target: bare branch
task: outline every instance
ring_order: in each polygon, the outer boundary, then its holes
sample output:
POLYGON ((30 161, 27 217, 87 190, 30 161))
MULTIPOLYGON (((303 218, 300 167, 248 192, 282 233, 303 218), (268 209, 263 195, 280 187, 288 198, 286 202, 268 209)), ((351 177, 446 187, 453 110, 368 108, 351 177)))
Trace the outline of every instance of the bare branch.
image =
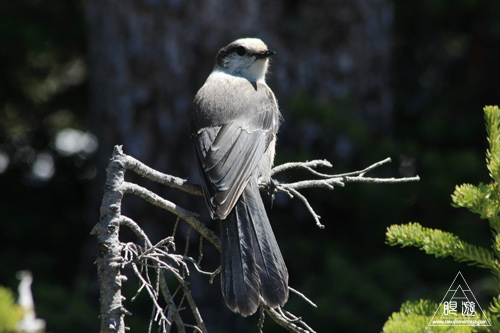
POLYGON ((167 300, 168 312, 168 316, 169 322, 171 322, 170 318, 172 318, 176 324, 177 329, 179 333, 185 333, 185 326, 181 317, 179 311, 167 286, 163 270, 159 270, 159 278, 160 286, 162 293, 163 297, 167 300))
POLYGON ((327 174, 323 174, 313 170, 313 168, 322 167, 326 167, 331 168, 332 164, 326 160, 312 160, 314 161, 300 162, 291 162, 282 164, 274 167, 271 171, 271 176, 281 172, 293 169, 304 169, 308 171, 314 175, 327 178, 332 177, 327 174))
POLYGON ((199 262, 188 256, 182 256, 183 259, 187 261, 191 262, 198 272, 205 275, 212 276, 217 273, 217 270, 213 272, 210 272, 202 270, 199 265, 199 262))
POLYGON ((157 313, 160 317, 160 324, 164 321, 169 325, 171 324, 170 323, 165 315, 164 315, 162 307, 158 304, 158 295, 152 287, 150 283, 144 279, 142 275, 139 271, 136 264, 132 262, 132 266, 136 276, 141 280, 142 284, 142 286, 144 286, 155 306, 157 313))
POLYGON ((188 287, 186 282, 183 277, 179 274, 174 272, 174 275, 177 279, 183 291, 185 299, 186 299, 196 320, 198 329, 202 332, 207 332, 204 322, 193 298, 190 290, 188 287))
POLYGON ((136 184, 127 182, 123 182, 121 186, 121 190, 125 193, 132 194, 136 195, 142 198, 148 202, 154 205, 164 209, 176 215, 185 220, 194 217, 198 217, 198 214, 187 210, 161 197, 155 193, 144 188, 136 184))
POLYGON ((356 177, 344 177, 343 180, 344 183, 358 182, 359 183, 368 183, 389 184, 395 184, 402 183, 415 182, 420 180, 419 176, 412 177, 398 178, 373 178, 358 176, 356 177))
POLYGON ((165 174, 153 169, 134 158, 130 156, 126 155, 122 155, 126 165, 126 168, 133 171, 142 176, 160 184, 164 185, 181 190, 190 194, 202 196, 203 192, 201 186, 192 184, 188 182, 188 180, 165 174))
POLYGON ((202 222, 198 220, 198 214, 185 209, 161 197, 155 193, 135 184, 127 182, 123 182, 121 188, 124 193, 134 194, 144 199, 150 203, 166 210, 178 216, 187 222, 198 232, 207 239, 211 241, 212 244, 220 250, 220 243, 218 238, 213 231, 209 230, 202 222))
POLYGON ((120 224, 126 226, 134 232, 143 243, 146 248, 148 248, 152 246, 152 245, 149 239, 143 230, 139 227, 137 223, 130 218, 125 216, 120 216, 119 220, 120 224))
MULTIPOLYGON (((154 304, 149 330, 151 332, 153 323, 157 322, 160 332, 169 332, 174 323, 178 332, 184 332, 187 327, 199 332, 207 332, 206 327, 191 293, 187 279, 190 273, 188 264, 191 263, 199 273, 210 277, 210 284, 220 271, 220 266, 215 272, 207 272, 201 268, 201 260, 203 256, 203 240, 206 239, 220 251, 220 239, 198 219, 198 214, 188 210, 138 185, 124 181, 125 171, 130 170, 142 176, 159 183, 195 195, 202 195, 201 186, 191 184, 186 180, 159 172, 145 165, 134 158, 124 154, 121 146, 115 146, 112 158, 108 167, 100 220, 92 230, 92 234, 97 235, 99 256, 96 260, 101 291, 101 332, 125 333, 124 315, 129 313, 122 304, 121 285, 127 279, 120 271, 129 266, 141 282, 137 294, 145 289, 154 304), (164 209, 177 216, 172 235, 153 245, 146 234, 134 220, 121 214, 121 204, 124 194, 133 194, 160 208, 164 209), (185 255, 176 254, 175 240, 177 225, 183 221, 187 222, 190 227, 186 241, 185 255), (121 244, 118 238, 119 226, 125 226, 132 230, 143 245, 142 247, 134 243, 121 244), (187 255, 191 230, 194 230, 200 234, 198 261, 187 255), (196 325, 185 323, 180 315, 184 300, 195 318, 196 325), (167 272, 176 278, 178 286, 174 293, 170 293, 166 280, 167 272), (174 301, 177 293, 181 293, 179 303, 174 301), (164 300, 165 306, 160 301, 161 296, 164 300)), ((319 167, 332 168, 330 162, 323 160, 282 164, 272 169, 272 175, 294 169, 301 169, 320 179, 311 179, 290 183, 280 183, 273 179, 271 184, 261 184, 261 190, 274 189, 279 192, 283 192, 302 201, 319 227, 324 227, 319 221, 319 217, 300 190, 312 188, 325 188, 331 190, 336 186, 344 187, 346 183, 397 183, 418 181, 420 177, 398 178, 376 178, 364 177, 367 173, 389 162, 388 158, 359 171, 333 175, 322 173, 314 170, 319 167)), ((261 299, 261 317, 259 321, 259 330, 263 329, 265 313, 280 325, 292 332, 315 332, 298 317, 280 308, 272 309, 261 299)), ((301 293, 290 287, 291 292, 295 293, 310 305, 316 307, 314 303, 301 293)))
MULTIPOLYGON (((378 183, 393 184, 420 181, 420 177, 390 178, 374 178, 364 177, 365 174, 391 161, 390 157, 385 159, 373 164, 366 168, 361 170, 352 172, 335 175, 330 175, 317 172, 311 168, 320 166, 331 167, 330 162, 323 160, 317 160, 306 162, 287 163, 273 168, 272 173, 273 175, 279 172, 292 169, 304 169, 317 176, 323 179, 319 179, 307 180, 284 184, 273 180, 271 185, 274 185, 277 192, 284 192, 291 196, 296 197, 303 202, 307 209, 310 213, 319 228, 323 229, 324 225, 319 222, 320 217, 311 206, 306 198, 297 191, 312 188, 325 188, 331 190, 336 186, 344 187, 346 183, 378 183)), ((267 184, 267 188, 271 187, 267 184)))
POLYGON ((300 181, 292 183, 284 184, 280 184, 283 189, 292 189, 299 190, 311 188, 325 188, 330 190, 334 190, 334 185, 337 186, 344 187, 345 185, 341 178, 327 178, 329 179, 308 180, 300 181))
POLYGON ((292 169, 306 169, 315 175, 327 179, 308 180, 285 184, 280 184, 283 190, 292 188, 299 190, 309 188, 322 188, 333 189, 333 185, 344 187, 346 182, 375 183, 386 183, 393 184, 419 181, 421 179, 417 176, 415 177, 393 178, 370 178, 364 177, 365 174, 383 165, 391 162, 390 157, 373 164, 366 168, 361 170, 342 174, 332 175, 317 172, 311 168, 319 166, 331 166, 330 162, 323 160, 317 160, 305 162, 286 163, 282 165, 274 167, 272 171, 273 175, 279 172, 292 169))
POLYGON ((358 175, 363 176, 370 171, 371 171, 383 165, 391 162, 391 158, 387 158, 385 159, 375 163, 364 169, 359 171, 356 171, 348 173, 340 174, 335 177, 342 177, 358 175))
MULTIPOLYGON (((315 212, 311 206, 306 198, 299 192, 292 187, 286 187, 286 192, 295 196, 301 200, 304 204, 311 214, 316 223, 316 225, 321 229, 322 229, 326 226, 322 225, 319 220, 321 217, 317 214, 315 212)), ((281 185, 276 188, 279 190, 281 185)))
MULTIPOLYGON (((288 332, 303 333, 315 333, 315 331, 313 330, 299 318, 296 317, 292 320, 283 315, 280 310, 280 313, 275 309, 269 307, 261 297, 260 305, 264 310, 276 323, 285 328, 288 332)), ((260 321, 258 325, 261 325, 260 321)))
POLYGON ((317 308, 317 305, 309 299, 303 294, 296 290, 290 287, 289 286, 289 290, 294 293, 300 297, 308 303, 315 308, 317 308))

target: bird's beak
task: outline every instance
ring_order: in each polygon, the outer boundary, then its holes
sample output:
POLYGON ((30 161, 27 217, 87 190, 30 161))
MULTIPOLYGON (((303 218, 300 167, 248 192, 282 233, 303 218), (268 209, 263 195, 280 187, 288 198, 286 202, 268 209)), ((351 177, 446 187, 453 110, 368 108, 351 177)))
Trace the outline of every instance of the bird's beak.
POLYGON ((257 59, 264 59, 272 56, 277 53, 274 51, 266 50, 259 53, 256 53, 255 55, 257 59))

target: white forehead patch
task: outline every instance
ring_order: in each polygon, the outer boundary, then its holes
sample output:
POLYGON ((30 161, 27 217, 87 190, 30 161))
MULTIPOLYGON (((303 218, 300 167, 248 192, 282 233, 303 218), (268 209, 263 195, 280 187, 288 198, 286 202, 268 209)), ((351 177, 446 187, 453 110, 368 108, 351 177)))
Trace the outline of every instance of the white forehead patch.
POLYGON ((230 44, 234 44, 237 43, 242 45, 246 47, 247 49, 257 51, 262 51, 267 50, 267 46, 261 39, 257 38, 242 38, 237 40, 230 44))

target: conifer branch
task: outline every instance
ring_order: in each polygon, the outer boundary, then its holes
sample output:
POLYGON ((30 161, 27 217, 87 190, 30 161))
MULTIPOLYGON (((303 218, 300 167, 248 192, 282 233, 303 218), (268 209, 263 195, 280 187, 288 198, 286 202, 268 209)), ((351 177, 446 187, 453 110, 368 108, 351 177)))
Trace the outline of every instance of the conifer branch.
POLYGON ((487 167, 490 173, 490 177, 493 179, 496 184, 500 184, 500 110, 498 106, 486 106, 484 109, 485 115, 487 134, 488 141, 489 147, 486 154, 487 162, 487 167))
MULTIPOLYGON (((496 281, 500 281, 500 109, 496 106, 488 106, 484 109, 489 147, 486 153, 486 160, 491 179, 489 184, 482 183, 477 186, 469 184, 464 184, 456 187, 452 196, 453 206, 466 208, 473 213, 489 221, 493 238, 492 250, 466 243, 454 234, 436 229, 423 228, 419 223, 410 223, 406 225, 393 225, 387 229, 386 238, 386 243, 390 245, 413 246, 437 257, 450 257, 459 262, 466 262, 470 265, 476 265, 480 267, 489 269, 496 277, 496 281)), ((400 312, 392 315, 384 326, 384 332, 421 331, 428 329, 426 322, 429 318, 422 320, 414 310, 406 311, 402 307, 400 312)), ((500 331, 500 297, 495 297, 490 305, 490 312, 480 314, 480 320, 489 318, 492 331, 500 331)))
POLYGON ((387 229, 386 238, 386 243, 392 246, 399 245, 402 247, 413 246, 437 257, 451 257, 460 262, 466 262, 471 265, 476 265, 483 268, 496 269, 494 262, 494 255, 491 251, 481 247, 472 245, 462 241, 459 237, 448 232, 444 232, 440 230, 426 228, 417 223, 410 223, 406 225, 392 225, 387 229))

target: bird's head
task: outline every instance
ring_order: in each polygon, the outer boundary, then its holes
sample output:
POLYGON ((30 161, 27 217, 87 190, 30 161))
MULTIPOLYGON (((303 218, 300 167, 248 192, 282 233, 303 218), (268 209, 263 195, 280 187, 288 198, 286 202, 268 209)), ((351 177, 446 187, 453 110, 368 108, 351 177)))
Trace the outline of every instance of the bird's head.
POLYGON ((215 69, 225 72, 232 75, 244 77, 250 81, 265 81, 265 77, 269 64, 269 58, 276 53, 273 51, 269 51, 266 44, 261 40, 257 38, 242 38, 244 39, 239 39, 220 49, 217 55, 216 60, 215 69))

